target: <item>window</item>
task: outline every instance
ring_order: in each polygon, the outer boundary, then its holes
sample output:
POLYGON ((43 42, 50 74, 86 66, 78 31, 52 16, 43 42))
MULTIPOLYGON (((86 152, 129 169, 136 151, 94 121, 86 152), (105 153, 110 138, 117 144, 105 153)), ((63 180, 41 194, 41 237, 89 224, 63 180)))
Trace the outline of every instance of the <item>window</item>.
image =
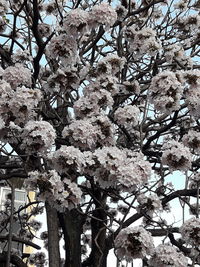
MULTIPOLYGON (((16 210, 21 206, 25 205, 27 200, 27 194, 25 190, 23 190, 15 189, 15 205, 14 205, 16 210)), ((11 192, 11 189, 9 188, 2 187, 0 191, 0 209, 3 210, 4 208, 4 204, 6 200, 6 196, 11 192)))

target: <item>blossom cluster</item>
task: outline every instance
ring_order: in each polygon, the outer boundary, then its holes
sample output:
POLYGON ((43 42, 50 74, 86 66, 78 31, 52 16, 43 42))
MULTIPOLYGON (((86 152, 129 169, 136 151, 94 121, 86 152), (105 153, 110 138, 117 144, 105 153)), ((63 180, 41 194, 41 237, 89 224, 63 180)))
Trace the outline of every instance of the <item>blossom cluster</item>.
POLYGON ((190 179, 189 187, 193 189, 194 187, 194 189, 198 187, 199 185, 200 187, 200 173, 199 172, 195 172, 194 174, 190 179))
POLYGON ((130 261, 133 259, 139 258, 142 259, 146 257, 147 255, 151 255, 153 253, 154 247, 153 243, 153 239, 150 233, 142 227, 138 226, 134 227, 129 227, 121 230, 119 234, 117 236, 114 242, 116 255, 121 259, 126 259, 124 260, 130 261))
POLYGON ((94 5, 90 11, 85 11, 78 8, 75 9, 68 12, 64 18, 62 30, 75 34, 75 37, 77 32, 83 32, 88 30, 89 29, 94 28, 100 25, 104 25, 106 29, 109 29, 115 22, 117 18, 117 15, 115 11, 109 4, 105 3, 102 3, 98 5, 94 5))
POLYGON ((157 195, 155 194, 151 194, 147 196, 143 194, 140 194, 137 198, 137 200, 139 204, 137 208, 138 211, 145 210, 146 214, 151 217, 152 217, 154 212, 157 210, 162 210, 162 205, 161 201, 157 195))
POLYGON ((149 261, 149 266, 152 267, 158 266, 161 267, 169 267, 167 266, 176 267, 186 267, 188 266, 188 262, 186 257, 174 247, 165 244, 161 244, 155 248, 155 252, 154 253, 149 261))
POLYGON ((169 169, 172 171, 178 170, 183 171, 190 169, 192 160, 192 155, 190 152, 188 147, 186 147, 181 143, 177 141, 173 140, 169 141, 169 142, 164 144, 163 147, 164 151, 162 155, 162 162, 164 165, 168 165, 169 169))
POLYGON ((63 132, 62 133, 63 137, 69 139, 70 143, 75 146, 79 147, 83 149, 89 149, 93 150, 94 149, 100 145, 107 145, 107 146, 115 144, 114 135, 115 130, 112 124, 109 120, 107 116, 99 116, 90 119, 76 120, 64 128, 63 132))
POLYGON ((126 105, 128 106, 120 107, 115 111, 114 117, 118 124, 126 127, 131 125, 132 126, 134 127, 135 126, 139 123, 140 115, 140 111, 138 107, 136 106, 126 105))
POLYGON ((198 132, 194 130, 189 130, 188 133, 183 136, 182 141, 185 146, 187 146, 195 152, 198 153, 200 152, 200 132, 198 132))
POLYGON ((102 3, 98 5, 94 5, 90 11, 85 11, 78 8, 72 10, 67 13, 63 20, 63 26, 59 28, 60 33, 58 36, 54 36, 48 46, 47 53, 48 57, 59 60, 59 58, 64 65, 73 65, 77 62, 78 58, 78 53, 77 55, 78 47, 77 38, 80 33, 87 33, 88 29, 95 28, 101 25, 103 25, 107 31, 115 22, 117 18, 117 14, 113 8, 109 4, 105 3, 102 3))
POLYGON ((35 252, 37 253, 32 253, 28 259, 28 261, 30 264, 35 266, 36 267, 44 267, 47 261, 45 253, 41 252, 35 252))
POLYGON ((96 168, 95 175, 96 179, 103 188, 114 187, 119 183, 122 187, 122 190, 128 191, 132 191, 148 182, 151 172, 151 167, 148 161, 145 161, 142 154, 138 153, 134 153, 125 149, 126 150, 121 150, 116 147, 102 147, 104 148, 98 149, 94 152, 94 160, 96 163, 96 168))
POLYGON ((64 145, 60 147, 60 148, 53 152, 49 153, 47 157, 51 164, 55 169, 58 172, 62 174, 63 173, 67 173, 71 175, 72 175, 72 172, 77 173, 82 173, 83 171, 84 164, 85 160, 84 154, 79 150, 81 149, 71 146, 64 146, 64 145))
POLYGON ((31 86, 31 71, 27 68, 23 66, 23 64, 16 63, 14 66, 10 66, 5 69, 2 74, 3 79, 11 85, 12 89, 16 89, 16 87, 23 85, 29 87, 31 86))
POLYGON ((81 199, 82 192, 78 186, 75 182, 71 182, 70 179, 64 178, 63 180, 55 170, 50 170, 52 171, 41 173, 37 171, 29 172, 29 176, 27 180, 25 181, 25 185, 28 190, 35 190, 39 189, 39 192, 37 198, 40 200, 44 201, 48 201, 50 205, 51 205, 60 211, 62 211, 66 209, 72 209, 74 208, 80 203, 81 199))
POLYGON ((138 52, 134 54, 137 57, 144 56, 142 55, 147 54, 151 56, 155 55, 161 49, 161 45, 159 41, 157 40, 156 39, 156 33, 153 29, 149 28, 144 28, 140 30, 137 30, 134 25, 129 27, 128 27, 125 32, 125 36, 129 44, 129 48, 130 52, 138 52))
POLYGON ((180 45, 175 44, 169 45, 167 43, 165 50, 165 57, 167 61, 167 62, 171 63, 175 61, 176 62, 178 61, 179 64, 185 67, 190 68, 194 65, 193 64, 192 59, 188 56, 186 54, 182 46, 180 45))
POLYGON ((28 121, 23 130, 22 136, 23 142, 22 140, 21 148, 25 149, 26 152, 31 153, 44 153, 51 149, 51 148, 55 141, 56 135, 55 130, 51 124, 46 121, 30 121, 32 120, 28 121))
POLYGON ((186 221, 185 222, 181 227, 180 230, 180 232, 185 243, 190 245, 199 247, 200 239, 200 219, 198 218, 192 217, 192 218, 186 221))
POLYGON ((70 91, 78 87, 80 79, 79 78, 77 74, 77 70, 74 66, 74 68, 70 68, 66 66, 67 67, 58 68, 55 73, 51 74, 48 70, 44 71, 46 70, 41 71, 42 87, 43 90, 47 93, 53 94, 54 93, 58 93, 64 91, 70 91), (44 76, 48 75, 47 76, 47 77, 44 76))
POLYGON ((180 107, 180 100, 182 96, 183 90, 182 86, 179 80, 177 79, 176 74, 170 71, 163 71, 152 78, 151 84, 149 88, 149 98, 151 103, 154 104, 156 110, 157 110, 164 113, 169 113, 173 111, 178 110, 180 107))

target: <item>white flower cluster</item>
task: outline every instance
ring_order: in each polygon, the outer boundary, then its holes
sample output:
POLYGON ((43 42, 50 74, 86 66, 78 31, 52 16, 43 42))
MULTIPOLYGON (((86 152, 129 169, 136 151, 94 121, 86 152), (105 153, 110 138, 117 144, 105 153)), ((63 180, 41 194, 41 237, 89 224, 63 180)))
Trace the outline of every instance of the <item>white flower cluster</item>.
MULTIPOLYGON (((45 5, 44 2, 42 6, 40 6, 40 7, 45 10, 47 15, 54 14, 52 15, 57 16, 59 10, 59 12, 62 12, 63 10, 63 6, 62 1, 58 0, 60 1, 49 0, 51 1, 47 1, 45 5)), ((38 4, 39 6, 39 3, 38 4)))
MULTIPOLYGON (((45 92, 53 93, 55 92, 57 93, 64 90, 68 90, 70 91, 78 87, 79 85, 80 80, 77 74, 77 69, 74 67, 64 67, 56 69, 56 72, 48 76, 48 78, 45 78, 45 71, 43 68, 43 74, 41 70, 41 76, 43 80, 42 83, 42 87, 45 92)), ((47 72, 48 74, 48 69, 47 72)))
POLYGON ((167 45, 165 49, 165 57, 167 62, 172 63, 174 60, 175 59, 182 65, 185 67, 190 67, 190 69, 193 65, 192 59, 188 56, 186 54, 182 46, 175 44, 171 44, 173 45, 167 45))
POLYGON ((126 127, 129 126, 134 126, 138 125, 140 117, 140 111, 138 107, 137 106, 127 105, 128 106, 120 107, 115 111, 114 117, 118 124, 126 127))
POLYGON ((47 261, 46 256, 44 252, 35 252, 37 253, 32 253, 28 259, 28 261, 32 266, 32 264, 36 267, 43 267, 45 266, 47 261))
POLYGON ((81 199, 82 192, 76 183, 72 182, 68 179, 67 178, 61 179, 61 178, 55 170, 51 170, 51 171, 43 173, 39 173, 38 171, 29 172, 29 177, 25 182, 25 187, 29 190, 34 190, 39 189, 38 198, 40 200, 44 201, 48 201, 50 205, 51 205, 60 211, 62 211, 66 209, 72 209, 74 208, 80 203, 81 199))
POLYGON ((190 148, 194 151, 198 153, 200 152, 200 132, 198 132, 194 130, 189 130, 188 133, 183 136, 182 141, 184 145, 189 147, 190 148))
POLYGON ((0 14, 1 16, 5 15, 5 14, 8 10, 8 2, 5 0, 1 0, 0 3, 0 14))
POLYGON ((10 101, 9 97, 12 92, 12 90, 10 84, 3 80, 0 80, 0 113, 2 117, 8 116, 9 111, 8 107, 9 99, 10 101))
POLYGON ((149 88, 150 95, 149 96, 150 102, 154 104, 155 108, 159 111, 166 113, 170 113, 171 112, 179 109, 180 107, 180 101, 182 94, 183 89, 181 84, 178 80, 175 73, 174 73, 170 71, 163 71, 152 78, 151 84, 149 88))
POLYGON ((180 77, 181 81, 182 79, 184 83, 186 83, 187 86, 191 88, 195 88, 200 87, 200 70, 194 69, 193 70, 181 71, 177 72, 177 73, 180 77))
POLYGON ((196 119, 200 118, 200 70, 195 70, 197 69, 193 70, 183 71, 179 71, 178 70, 177 75, 185 87, 184 95, 186 103, 190 113, 190 115, 194 116, 196 119))
POLYGON ((152 267, 186 267, 188 266, 188 262, 186 257, 184 256, 182 252, 179 252, 176 248, 169 245, 167 245, 161 244, 155 248, 155 251, 153 255, 149 261, 149 266, 152 267))
POLYGON ((127 191, 132 191, 144 184, 147 183, 149 177, 151 173, 151 167, 149 163, 143 159, 143 155, 139 153, 134 153, 125 149, 121 150, 116 147, 104 147, 100 149, 98 149, 94 152, 93 159, 96 163, 95 166, 95 170, 94 174, 96 179, 102 188, 114 187, 118 184, 122 185, 122 190, 127 191))
POLYGON ((63 22, 62 31, 63 29, 66 33, 68 32, 71 34, 77 34, 77 31, 81 32, 85 29, 86 31, 88 27, 89 16, 89 12, 76 8, 77 9, 70 10, 66 15, 64 18, 63 22))
POLYGON ((56 136, 55 130, 51 124, 45 121, 29 121, 25 126, 22 134, 22 138, 23 140, 21 146, 24 149, 29 153, 44 153, 51 149, 51 148, 54 143, 56 136))
POLYGON ((34 111, 42 97, 41 92, 40 90, 36 89, 30 89, 23 87, 17 87, 15 91, 12 92, 9 96, 10 98, 8 104, 8 108, 10 112, 12 121, 16 121, 14 122, 19 125, 22 123, 23 124, 28 121, 28 120, 33 119, 36 114, 34 111))
POLYGON ((0 31, 1 33, 5 31, 7 27, 7 25, 5 17, 0 17, 0 31))
POLYGON ((190 169, 191 167, 192 158, 192 154, 190 152, 188 147, 186 147, 181 143, 177 141, 173 140, 172 140, 169 142, 164 144, 163 147, 164 151, 162 155, 162 162, 164 165, 168 165, 169 169, 172 171, 178 170, 182 171, 186 171, 190 169))
POLYGON ((198 172, 194 173, 194 174, 190 179, 190 181, 189 188, 194 189, 195 189, 199 186, 198 185, 200 186, 200 173, 198 172))
POLYGON ((132 261, 132 259, 140 258, 142 259, 148 255, 152 254, 154 249, 153 240, 151 234, 142 227, 137 226, 135 227, 129 227, 121 230, 119 234, 117 236, 114 242, 115 246, 115 250, 117 255, 120 259, 124 259, 128 261, 132 261))
POLYGON ((91 11, 90 10, 90 15, 88 23, 90 27, 97 27, 100 25, 105 25, 105 28, 106 30, 114 24, 117 19, 117 14, 115 10, 109 4, 105 3, 102 2, 102 3, 98 5, 94 5, 91 11))
POLYGON ((81 118, 90 117, 98 115, 102 111, 112 107, 113 103, 114 102, 110 92, 107 91, 99 86, 99 84, 93 84, 95 85, 91 85, 84 89, 84 96, 80 97, 74 104, 74 110, 76 117, 77 118, 81 118))
POLYGON ((33 59, 34 58, 30 55, 30 51, 26 50, 24 50, 16 49, 15 53, 12 56, 12 61, 16 63, 21 63, 29 61, 32 61, 33 59))
POLYGON ((65 173, 70 174, 73 172, 71 171, 82 173, 83 169, 84 161, 85 163, 84 155, 79 149, 72 146, 61 146, 59 149, 53 152, 49 153, 47 157, 50 161, 55 170, 60 173, 65 173))
POLYGON ((186 95, 186 103, 187 103, 190 114, 196 118, 197 119, 199 119, 200 117, 200 86, 198 87, 191 87, 187 90, 186 95))
POLYGON ((99 117, 94 117, 89 119, 77 120, 76 120, 64 128, 62 134, 64 138, 68 138, 71 143, 72 144, 79 147, 83 149, 94 149, 100 145, 113 145, 115 144, 114 133, 114 128, 107 116, 97 116, 99 117))
POLYGON ((51 28, 49 24, 45 23, 42 23, 38 24, 38 30, 41 36, 44 37, 48 37, 51 33, 51 28))
POLYGON ((139 82, 136 80, 135 80, 131 82, 127 81, 123 82, 123 85, 122 83, 120 90, 121 88, 120 92, 125 93, 131 93, 136 95, 140 95, 139 94, 141 90, 139 82))
POLYGON ((186 33, 187 32, 191 32, 191 31, 193 32, 199 29, 200 25, 200 15, 198 14, 190 14, 192 15, 181 17, 179 18, 177 22, 177 25, 180 29, 181 30, 186 33))
POLYGON ((100 85, 101 83, 101 85, 103 88, 104 89, 111 93, 112 96, 116 95, 119 91, 118 80, 116 76, 110 75, 104 75, 102 72, 101 76, 100 74, 97 80, 100 85))
POLYGON ((51 59, 55 60, 59 60, 64 64, 62 65, 68 66, 75 65, 75 64, 77 61, 77 52, 78 50, 77 43, 76 39, 73 36, 65 34, 59 34, 58 36, 54 36, 49 43, 46 53, 51 59))
POLYGON ((125 58, 123 58, 113 54, 114 55, 108 55, 99 61, 96 67, 97 76, 99 73, 111 75, 116 75, 123 67, 125 63, 125 58))
POLYGON ((20 87, 17 87, 16 90, 12 90, 10 86, 11 85, 6 82, 7 81, 1 80, 0 85, 0 115, 4 121, 4 124, 8 125, 11 121, 17 124, 18 125, 22 125, 28 121, 28 120, 33 119, 35 115, 34 108, 36 108, 42 96, 40 91, 37 89, 32 90, 34 89, 25 88, 24 86, 20 87))
POLYGON ((185 243, 193 246, 197 246, 199 249, 200 239, 200 219, 198 218, 192 217, 192 218, 186 221, 185 222, 181 227, 180 230, 180 232, 182 236, 182 238, 185 242, 185 243))
POLYGON ((157 195, 155 194, 151 194, 147 196, 143 194, 140 194, 137 198, 139 205, 137 208, 137 209, 139 212, 143 209, 145 209, 146 214, 151 217, 153 216, 154 211, 159 210, 157 211, 162 210, 162 205, 161 201, 157 195))
POLYGON ((130 52, 136 52, 135 56, 139 57, 144 55, 145 54, 149 54, 147 55, 153 56, 158 53, 158 52, 161 48, 161 45, 159 41, 157 40, 156 39, 156 33, 153 29, 149 28, 144 28, 140 30, 136 30, 135 25, 128 27, 125 32, 125 36, 127 40, 129 43, 129 48, 130 52))
POLYGON ((181 0, 179 1, 175 4, 174 5, 175 10, 176 9, 180 9, 181 11, 186 10, 188 5, 188 1, 186 0, 181 0))
POLYGON ((105 3, 101 3, 98 5, 94 5, 90 11, 85 11, 78 8, 72 10, 67 13, 63 21, 63 24, 62 29, 66 32, 70 32, 70 34, 74 34, 76 36, 77 32, 87 32, 88 29, 94 28, 99 26, 100 25, 105 25, 105 29, 107 30, 108 29, 114 24, 117 19, 117 14, 115 11, 109 4, 105 3))
POLYGON ((17 89, 15 88, 22 85, 29 87, 31 87, 31 71, 27 68, 26 68, 22 65, 24 64, 16 63, 15 66, 10 66, 6 68, 3 72, 3 79, 9 83, 13 89, 17 89))

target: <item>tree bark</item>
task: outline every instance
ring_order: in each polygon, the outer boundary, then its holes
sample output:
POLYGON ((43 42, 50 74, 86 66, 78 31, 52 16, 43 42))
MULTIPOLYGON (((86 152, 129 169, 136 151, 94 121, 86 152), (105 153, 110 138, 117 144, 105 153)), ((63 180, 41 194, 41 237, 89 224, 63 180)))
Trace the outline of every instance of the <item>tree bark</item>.
POLYGON ((49 262, 49 267, 60 267, 61 265, 60 255, 59 244, 59 228, 56 209, 51 207, 47 202, 46 205, 46 211, 47 219, 48 237, 48 244, 49 262))
POLYGON ((82 228, 84 220, 83 216, 76 210, 74 209, 70 211, 66 211, 65 213, 59 214, 59 218, 61 226, 63 231, 65 243, 65 263, 64 267, 81 267, 81 240, 82 228))
POLYGON ((98 189, 94 191, 95 199, 95 204, 96 208, 93 210, 91 222, 92 240, 91 252, 90 255, 87 260, 83 263, 83 267, 107 267, 107 257, 109 249, 108 250, 106 239, 106 226, 107 216, 105 210, 106 199, 107 197, 106 195, 102 195, 100 191, 98 189))

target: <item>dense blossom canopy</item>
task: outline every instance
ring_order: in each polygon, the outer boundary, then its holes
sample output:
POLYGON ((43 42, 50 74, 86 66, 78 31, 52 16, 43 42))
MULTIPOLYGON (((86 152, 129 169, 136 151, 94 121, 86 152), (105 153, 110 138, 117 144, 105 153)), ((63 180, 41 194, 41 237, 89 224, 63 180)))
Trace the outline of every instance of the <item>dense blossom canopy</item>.
POLYGON ((0 187, 0 199, 2 199, 0 214, 0 265, 26 267, 30 264, 36 267, 111 267, 110 258, 113 266, 121 267, 125 264, 135 264, 137 258, 143 266, 156 267, 178 267, 195 266, 200 264, 200 221, 199 217, 200 205, 199 197, 200 179, 200 66, 199 62, 200 12, 200 0, 157 0, 153 1, 127 0, 106 1, 98 0, 0 0, 0 187), (29 256, 19 249, 19 243, 34 247, 37 251, 29 256), (28 195, 22 206, 18 204, 17 196, 25 191, 28 195), (42 253, 35 237, 41 238, 48 253, 42 253), (43 214, 44 225, 38 221, 38 214, 43 214), (29 191, 34 191, 36 199, 30 199, 29 191), (4 197, 4 189, 8 193, 4 197))

